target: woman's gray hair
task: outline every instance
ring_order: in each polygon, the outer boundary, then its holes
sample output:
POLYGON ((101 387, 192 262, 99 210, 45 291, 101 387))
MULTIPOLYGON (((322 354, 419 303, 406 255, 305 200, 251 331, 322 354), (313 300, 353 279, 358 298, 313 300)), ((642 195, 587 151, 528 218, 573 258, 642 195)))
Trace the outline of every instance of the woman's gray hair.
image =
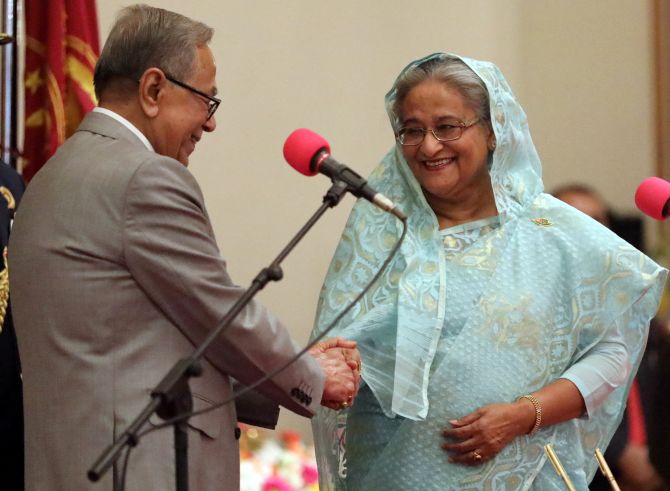
POLYGON ((95 68, 94 81, 96 95, 98 100, 112 82, 121 80, 138 81, 146 70, 153 67, 159 68, 171 76, 179 80, 187 79, 196 62, 196 49, 209 43, 213 35, 213 29, 203 23, 196 21, 177 13, 146 5, 140 4, 127 7, 120 11, 107 39, 95 68))
POLYGON ((436 58, 432 58, 418 65, 406 69, 396 80, 393 97, 389 105, 389 111, 394 131, 399 131, 401 124, 401 118, 402 106, 407 95, 413 88, 422 82, 430 79, 439 81, 456 90, 462 95, 468 107, 474 110, 477 116, 481 121, 490 123, 490 114, 488 90, 479 76, 459 58, 447 54, 436 58))

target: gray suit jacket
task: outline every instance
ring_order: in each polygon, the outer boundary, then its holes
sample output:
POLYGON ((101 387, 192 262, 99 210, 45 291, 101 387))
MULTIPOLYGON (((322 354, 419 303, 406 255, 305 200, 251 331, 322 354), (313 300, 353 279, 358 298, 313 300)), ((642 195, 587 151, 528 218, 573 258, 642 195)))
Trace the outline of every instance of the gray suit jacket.
MULTIPOLYGON (((15 221, 10 246, 11 298, 23 367, 25 405, 27 490, 112 490, 112 472, 108 473, 102 485, 87 482, 86 471, 101 451, 114 440, 149 400, 149 392, 175 362, 186 355, 214 328, 243 290, 232 283, 216 245, 201 192, 191 173, 178 161, 150 152, 129 129, 104 114, 90 113, 80 127, 30 183, 15 221)), ((297 349, 282 325, 258 303, 253 303, 239 315, 233 327, 208 350, 203 376, 191 380, 196 410, 223 400, 231 395, 230 376, 248 385, 295 354, 297 349)), ((190 490, 238 489, 239 451, 235 436, 236 416, 233 404, 190 420, 190 490)), ((170 429, 149 433, 131 455, 126 490, 174 490, 173 433, 170 429)), ((323 374, 315 360, 304 357, 258 390, 265 396, 299 414, 311 417, 322 396, 323 374)))

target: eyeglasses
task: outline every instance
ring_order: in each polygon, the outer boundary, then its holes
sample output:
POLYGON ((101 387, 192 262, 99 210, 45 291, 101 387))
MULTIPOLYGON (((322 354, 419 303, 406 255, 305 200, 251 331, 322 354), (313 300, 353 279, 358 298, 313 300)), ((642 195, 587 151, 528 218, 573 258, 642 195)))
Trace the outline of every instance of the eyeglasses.
POLYGON ((459 139, 462 135, 463 131, 479 122, 479 118, 467 123, 461 122, 441 124, 434 128, 430 129, 415 127, 406 127, 399 130, 396 136, 397 141, 404 146, 415 146, 421 144, 428 132, 432 133, 435 139, 441 142, 451 141, 459 139))
POLYGON ((198 95, 207 99, 208 108, 207 119, 208 121, 212 117, 218 108, 221 102, 221 99, 211 96, 197 89, 166 74, 165 75, 166 79, 173 83, 194 93, 198 95))

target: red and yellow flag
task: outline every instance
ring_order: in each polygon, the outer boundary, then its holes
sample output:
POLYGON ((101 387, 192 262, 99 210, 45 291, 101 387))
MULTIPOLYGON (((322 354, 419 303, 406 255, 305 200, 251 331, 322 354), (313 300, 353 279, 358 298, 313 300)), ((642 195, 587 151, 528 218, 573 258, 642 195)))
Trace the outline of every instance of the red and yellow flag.
POLYGON ((99 50, 98 24, 94 0, 25 0, 26 33, 25 88, 25 132, 23 156, 23 175, 27 182, 77 127, 84 115, 96 105, 93 84, 93 73, 99 50))

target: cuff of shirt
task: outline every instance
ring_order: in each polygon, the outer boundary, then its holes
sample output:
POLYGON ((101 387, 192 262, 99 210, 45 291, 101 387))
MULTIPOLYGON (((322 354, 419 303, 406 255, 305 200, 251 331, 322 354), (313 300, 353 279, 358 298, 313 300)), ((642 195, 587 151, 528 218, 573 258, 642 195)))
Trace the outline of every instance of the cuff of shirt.
POLYGON ((593 413, 600 403, 596 404, 591 396, 591 392, 587 385, 577 374, 565 372, 560 378, 566 379, 572 382, 576 386, 585 402, 586 412, 582 417, 585 418, 589 418, 593 413))

